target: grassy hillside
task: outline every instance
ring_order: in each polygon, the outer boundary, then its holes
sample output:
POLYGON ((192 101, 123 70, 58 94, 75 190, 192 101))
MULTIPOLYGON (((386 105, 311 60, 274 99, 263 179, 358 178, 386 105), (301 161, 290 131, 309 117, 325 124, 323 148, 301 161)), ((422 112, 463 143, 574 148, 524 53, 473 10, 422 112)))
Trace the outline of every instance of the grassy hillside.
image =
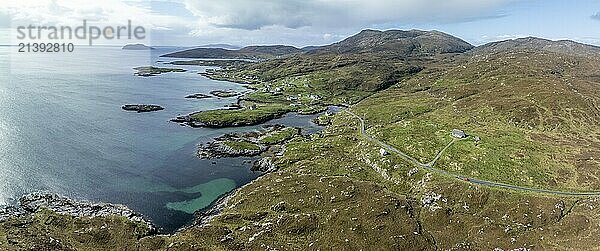
POLYGON ((431 68, 393 88, 380 93, 361 103, 356 110, 367 118, 371 133, 425 162, 432 159, 439 150, 450 141, 448 132, 454 128, 462 129, 471 135, 480 137, 482 141, 464 140, 452 147, 441 159, 437 167, 453 172, 483 179, 527 186, 571 190, 600 190, 597 170, 600 164, 593 156, 600 156, 600 85, 597 79, 600 63, 599 59, 533 49, 510 49, 486 54, 476 51, 452 62, 453 66, 442 64, 431 68))
MULTIPOLYGON (((470 137, 453 144, 434 166, 455 174, 527 187, 580 191, 600 190, 600 105, 600 60, 593 56, 596 48, 575 44, 565 49, 564 42, 539 41, 534 39, 491 44, 463 53, 439 53, 417 58, 398 57, 397 51, 389 51, 384 58, 379 50, 358 56, 341 53, 316 53, 268 61, 213 73, 211 77, 250 82, 258 91, 245 97, 246 102, 257 105, 251 110, 199 114, 215 120, 264 113, 267 107, 291 107, 296 102, 302 107, 315 107, 338 103, 355 104, 348 109, 366 119, 367 133, 423 162, 428 162, 451 141, 450 130, 463 129, 470 137)), ((307 138, 297 137, 286 144, 284 154, 272 158, 279 171, 265 175, 237 191, 219 214, 206 224, 197 223, 172 235, 143 236, 131 230, 132 226, 110 219, 91 219, 91 230, 102 222, 119 233, 128 228, 127 234, 121 236, 102 234, 92 241, 73 235, 73 228, 48 227, 45 222, 27 217, 19 217, 0 223, 0 247, 12 248, 50 245, 51 237, 65 244, 56 249, 97 249, 101 243, 115 243, 120 249, 161 250, 365 250, 380 249, 403 250, 528 250, 598 250, 600 215, 600 205, 597 198, 554 196, 481 186, 420 168, 394 154, 381 156, 380 147, 360 134, 360 121, 344 111, 331 117, 331 124, 321 133, 307 138)), ((81 219, 57 216, 64 226, 76 226, 81 219)))

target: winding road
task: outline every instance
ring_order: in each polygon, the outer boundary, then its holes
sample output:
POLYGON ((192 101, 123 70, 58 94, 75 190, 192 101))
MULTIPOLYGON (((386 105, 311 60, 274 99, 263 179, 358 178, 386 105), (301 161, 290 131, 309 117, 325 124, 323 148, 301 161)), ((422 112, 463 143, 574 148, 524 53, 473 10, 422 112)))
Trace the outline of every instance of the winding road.
POLYGON ((471 177, 456 174, 440 169, 434 167, 435 162, 442 156, 445 151, 460 139, 454 139, 443 149, 439 153, 430 163, 422 163, 414 158, 390 145, 383 142, 368 134, 366 131, 364 119, 347 109, 343 111, 359 119, 361 125, 360 132, 363 137, 379 145, 387 151, 392 152, 415 165, 424 169, 444 175, 450 176, 475 185, 490 187, 497 187, 515 191, 521 191, 563 196, 600 196, 600 192, 575 192, 540 189, 535 188, 523 187, 479 179, 471 177))

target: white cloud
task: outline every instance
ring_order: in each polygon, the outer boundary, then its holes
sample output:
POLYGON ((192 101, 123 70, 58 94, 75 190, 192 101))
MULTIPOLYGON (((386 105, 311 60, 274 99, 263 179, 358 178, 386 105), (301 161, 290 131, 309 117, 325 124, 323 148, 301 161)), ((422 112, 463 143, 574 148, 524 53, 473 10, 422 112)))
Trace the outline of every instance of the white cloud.
POLYGON ((153 41, 162 44, 194 45, 209 43, 229 43, 241 45, 283 43, 299 45, 322 44, 334 42, 365 28, 375 28, 396 27, 401 24, 460 22, 500 16, 498 7, 517 0, 330 0, 151 0, 3 0, 8 2, 0 5, 0 27, 32 24, 37 25, 80 25, 84 19, 97 26, 124 25, 131 19, 135 25, 143 25, 148 29, 153 41), (12 18, 12 24, 6 17, 3 12, 12 18))
POLYGON ((597 12, 597 13, 591 16, 591 18, 596 20, 600 20, 600 12, 597 12))
POLYGON ((200 22, 214 26, 232 28, 254 30, 269 26, 280 26, 294 29, 305 26, 322 27, 348 27, 360 25, 369 25, 396 22, 458 22, 498 16, 502 14, 490 12, 497 7, 514 0, 446 0, 442 1, 436 0, 291 0, 284 1, 278 0, 258 0, 254 1, 238 0, 219 1, 213 0, 184 0, 186 7, 193 13, 200 18, 200 22))
POLYGON ((38 25, 80 25, 84 19, 101 25, 124 25, 130 20, 135 23, 146 26, 150 28, 159 27, 165 28, 166 27, 182 25, 188 23, 176 17, 157 14, 152 12, 150 1, 133 1, 111 0, 94 1, 82 0, 8 0, 8 3, 0 6, 0 13, 4 12, 9 14, 12 20, 12 26, 29 24, 38 25))

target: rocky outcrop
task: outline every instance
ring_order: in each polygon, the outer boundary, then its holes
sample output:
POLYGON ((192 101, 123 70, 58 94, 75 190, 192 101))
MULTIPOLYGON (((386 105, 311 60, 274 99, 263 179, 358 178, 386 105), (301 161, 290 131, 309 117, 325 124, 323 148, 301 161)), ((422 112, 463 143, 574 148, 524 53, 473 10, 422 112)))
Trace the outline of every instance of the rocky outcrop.
POLYGON ((445 203, 445 199, 442 198, 442 195, 438 194, 434 192, 430 192, 426 194, 421 198, 421 203, 423 208, 426 208, 433 212, 434 211, 441 208, 438 203, 438 202, 441 198, 445 203))
POLYGON ((131 221, 144 223, 148 225, 152 232, 156 231, 155 226, 149 221, 145 219, 142 215, 123 205, 118 204, 100 203, 96 203, 85 201, 78 201, 53 193, 36 192, 22 196, 19 200, 19 206, 10 206, 0 209, 0 222, 12 217, 21 216, 29 214, 33 214, 44 208, 50 210, 59 214, 68 215, 75 217, 96 217, 121 216, 126 218, 131 221))
POLYGON ((267 173, 276 171, 278 169, 277 168, 270 157, 266 157, 258 160, 253 163, 252 171, 258 171, 267 173))

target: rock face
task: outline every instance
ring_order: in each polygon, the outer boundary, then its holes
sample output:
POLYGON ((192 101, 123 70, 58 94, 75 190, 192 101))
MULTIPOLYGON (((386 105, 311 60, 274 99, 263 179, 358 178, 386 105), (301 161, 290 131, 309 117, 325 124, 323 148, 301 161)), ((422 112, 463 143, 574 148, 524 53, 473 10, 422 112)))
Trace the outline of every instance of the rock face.
POLYGON ((139 113, 146 112, 150 112, 164 110, 164 108, 160 106, 156 105, 143 105, 137 104, 139 105, 133 105, 130 104, 122 106, 122 109, 128 111, 136 111, 139 113))
POLYGON ((40 209, 45 208, 60 214, 68 215, 76 217, 95 217, 122 216, 132 221, 145 223, 150 227, 151 232, 155 232, 156 228, 152 223, 144 219, 142 215, 123 205, 104 203, 95 203, 84 201, 78 201, 53 193, 44 193, 38 192, 22 196, 19 200, 19 206, 10 206, 0 209, 0 221, 3 221, 10 217, 36 213, 40 209))

